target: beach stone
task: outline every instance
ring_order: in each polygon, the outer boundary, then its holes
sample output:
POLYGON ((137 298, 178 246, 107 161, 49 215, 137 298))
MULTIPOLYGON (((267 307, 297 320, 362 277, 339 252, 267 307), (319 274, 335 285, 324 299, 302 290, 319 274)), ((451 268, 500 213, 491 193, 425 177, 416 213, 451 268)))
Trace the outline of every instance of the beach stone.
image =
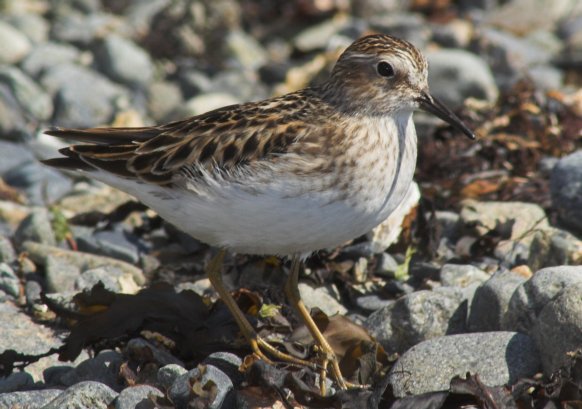
POLYGON ((3 177, 6 172, 27 162, 34 160, 34 157, 30 149, 26 149, 26 145, 3 140, 0 140, 0 150, 2 153, 2 160, 0 160, 0 176, 3 177))
POLYGON ((4 84, 0 84, 0 137, 7 140, 20 141, 29 136, 29 131, 26 127, 27 123, 19 104, 9 87, 4 84))
POLYGON ((203 94, 192 98, 185 102, 184 106, 179 108, 176 116, 183 118, 188 116, 197 115, 228 105, 240 103, 238 99, 233 96, 226 93, 209 93, 207 94, 203 94))
POLYGON ((582 150, 579 150, 560 159, 552 171, 550 181, 550 187, 552 199, 552 204, 559 214, 560 220, 566 227, 582 231, 582 150))
POLYGON ((20 391, 9 393, 0 393, 0 408, 16 408, 20 407, 33 409, 34 408, 42 408, 49 402, 53 400, 60 395, 64 391, 57 389, 45 389, 41 390, 20 391))
POLYGON ((45 71, 51 67, 62 64, 69 63, 73 64, 80 59, 80 51, 71 45, 52 42, 46 42, 35 46, 23 61, 21 65, 23 70, 30 76, 34 78, 39 78, 45 71))
POLYGON ((554 267, 548 267, 538 271, 528 280, 517 287, 510 300, 509 307, 502 321, 502 329, 507 330, 519 331, 523 333, 530 334, 539 318, 540 313, 546 305, 554 299, 564 288, 572 286, 578 283, 582 282, 582 266, 558 266, 554 267))
POLYGON ((148 110, 153 119, 157 121, 163 121, 167 119, 171 113, 173 111, 177 110, 183 103, 182 92, 177 84, 169 81, 158 81, 150 84, 148 91, 148 110))
POLYGON ((456 49, 440 49, 426 54, 429 64, 429 82, 431 86, 431 92, 448 106, 452 108, 462 106, 464 100, 470 97, 492 102, 497 99, 499 92, 492 73, 486 61, 480 57, 467 51, 456 49))
POLYGON ((16 67, 10 66, 0 66, 0 83, 6 84, 10 89, 23 110, 39 120, 46 121, 51 117, 53 110, 53 105, 50 96, 43 91, 33 80, 16 67))
POLYGON ((241 30, 233 30, 228 33, 225 40, 226 49, 231 57, 241 66, 247 69, 254 70, 265 64, 267 60, 267 55, 265 50, 261 44, 253 37, 241 30))
POLYGON ((441 268, 440 277, 442 285, 463 288, 467 287, 473 284, 482 284, 490 278, 489 274, 476 267, 471 265, 451 264, 446 264, 441 268))
POLYGON ((13 263, 16 259, 16 253, 12 244, 11 240, 7 237, 0 234, 0 262, 7 263, 13 263))
POLYGON ((22 60, 29 52, 32 46, 29 40, 26 36, 11 25, 4 21, 0 21, 0 63, 5 64, 15 64, 22 60))
POLYGON ((20 224, 14 235, 14 240, 17 247, 21 246, 26 241, 30 241, 47 245, 54 246, 56 243, 54 232, 51 223, 51 219, 49 211, 45 208, 37 207, 32 209, 30 213, 20 224))
POLYGON ((84 271, 75 281, 74 289, 81 290, 89 290, 100 282, 104 285, 105 289, 117 293, 133 294, 139 292, 139 287, 134 281, 131 273, 125 272, 114 266, 103 266, 84 271))
POLYGON ((34 385, 34 381, 31 375, 25 372, 14 372, 9 375, 0 379, 0 395, 7 393, 21 390, 32 389, 34 385))
POLYGON ((144 87, 151 82, 154 72, 153 63, 148 53, 130 40, 115 34, 110 34, 101 42, 95 51, 97 62, 102 71, 112 79, 132 87, 144 87))
POLYGON ((16 13, 10 16, 8 20, 12 26, 16 28, 19 32, 24 34, 29 39, 31 43, 36 44, 45 42, 48 38, 49 28, 49 23, 39 14, 23 12, 24 13, 16 13))
POLYGON ((45 268, 45 272, 47 292, 63 293, 75 291, 75 281, 79 278, 81 271, 77 265, 70 263, 68 259, 55 254, 49 254, 46 259, 45 268))
POLYGON ((157 380, 161 386, 165 389, 169 389, 179 376, 186 374, 188 371, 183 367, 179 365, 175 364, 168 364, 158 369, 157 376, 157 380))
POLYGON ((123 389, 115 401, 115 409, 133 409, 142 407, 144 405, 150 404, 151 408, 154 408, 154 404, 149 400, 149 396, 155 396, 162 397, 165 395, 158 389, 149 385, 137 385, 123 389))
POLYGON ((84 381, 71 386, 41 408, 46 409, 77 409, 81 408, 104 409, 108 409, 118 395, 118 394, 106 385, 98 382, 90 381, 84 381))
POLYGON ((6 263, 0 261, 0 289, 11 296, 16 298, 20 296, 20 280, 17 276, 12 268, 6 263))
POLYGON ((580 349, 582 342, 582 282, 578 282, 564 288, 557 296, 546 304, 541 311, 532 329, 532 335, 535 339, 542 358, 544 373, 549 376, 563 366, 567 365, 571 360, 568 354, 580 349))
POLYGON ((92 13, 83 13, 71 10, 62 13, 58 13, 51 25, 51 37, 53 41, 70 44, 84 48, 89 48, 97 38, 111 31, 110 27, 119 26, 119 20, 112 15, 98 12, 92 13))
POLYGON ((101 384, 117 391, 121 389, 122 385, 118 376, 120 367, 123 362, 123 357, 119 352, 108 350, 102 350, 93 358, 87 359, 79 363, 73 370, 65 372, 60 378, 59 381, 62 385, 69 386, 89 381, 101 384))
POLYGON ((389 375, 395 396, 400 397, 438 391, 445 391, 449 389, 451 379, 455 376, 465 377, 467 373, 478 374, 482 382, 488 386, 496 386, 511 385, 523 377, 531 377, 540 369, 541 362, 533 339, 526 335, 513 332, 486 332, 482 333, 450 335, 428 340, 414 346, 403 354, 392 367, 389 375))
POLYGON ((532 242, 527 265, 534 271, 547 267, 561 265, 582 265, 582 241, 567 231, 555 228, 551 228, 536 232, 532 242))
POLYGON ((375 338, 387 351, 401 353, 420 342, 428 339, 461 332, 465 329, 465 324, 467 313, 467 307, 462 290, 452 287, 443 287, 433 291, 423 290, 408 294, 400 298, 393 303, 371 314, 363 324, 375 338))
POLYGON ((347 310, 339 301, 334 298, 334 291, 326 287, 322 287, 314 288, 305 283, 299 283, 298 287, 301 297, 308 309, 318 308, 327 315, 330 316, 337 314, 343 315, 347 313, 347 310))
POLYGON ((188 407, 188 404, 197 400, 202 404, 209 409, 218 409, 224 407, 229 407, 233 404, 234 396, 231 392, 234 387, 232 380, 223 372, 215 366, 202 364, 177 378, 168 391, 168 395, 172 402, 178 407, 188 407), (208 397, 202 396, 204 389, 210 385, 216 386, 216 395, 212 401, 208 403, 208 397))
POLYGON ((471 304, 468 321, 468 329, 473 332, 499 331, 502 326, 502 321, 509 307, 511 297, 518 286, 527 280, 526 278, 518 274, 508 270, 499 270, 476 290, 471 304))

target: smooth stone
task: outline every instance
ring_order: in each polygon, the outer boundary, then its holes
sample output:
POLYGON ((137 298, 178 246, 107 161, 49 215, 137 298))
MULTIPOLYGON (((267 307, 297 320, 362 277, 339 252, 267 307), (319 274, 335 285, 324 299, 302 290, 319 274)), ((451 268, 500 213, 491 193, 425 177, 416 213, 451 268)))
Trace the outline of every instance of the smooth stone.
POLYGON ((420 342, 428 339, 461 332, 465 329, 465 324, 467 313, 467 307, 463 292, 459 289, 452 287, 442 287, 433 291, 423 290, 408 294, 400 298, 393 303, 371 314, 365 322, 364 325, 375 338, 387 351, 401 353, 420 342))
POLYGON ((158 369, 157 376, 157 380, 161 387, 165 389, 169 389, 179 376, 186 374, 188 371, 180 365, 174 364, 168 364, 158 369))
POLYGON ((383 252, 378 257, 375 270, 375 274, 383 276, 393 277, 395 272, 396 272, 399 264, 390 254, 383 252))
POLYGON ((0 21, 0 63, 4 64, 15 64, 22 60, 28 53, 32 47, 30 41, 26 36, 11 25, 3 21, 0 21))
POLYGON ((139 285, 145 285, 145 278, 142 271, 138 268, 126 262, 107 257, 74 251, 66 250, 56 247, 41 244, 30 241, 23 243, 23 251, 27 252, 31 260, 40 265, 45 265, 47 256, 51 254, 66 258, 68 262, 76 266, 83 271, 103 266, 109 266, 118 268, 125 273, 129 273, 135 282, 139 285))
POLYGON ((369 29, 383 33, 388 33, 396 37, 405 39, 420 49, 426 49, 431 36, 431 30, 426 20, 422 15, 418 14, 402 12, 403 13, 391 13, 374 16, 369 19, 369 29))
POLYGON ((25 163, 35 160, 31 151, 23 144, 0 140, 0 152, 2 152, 2 160, 0 160, 0 176, 3 177, 6 172, 20 166, 25 163))
POLYGON ((95 52, 97 63, 101 70, 112 79, 116 81, 132 87, 144 87, 151 82, 154 74, 154 69, 152 60, 147 52, 132 41, 115 34, 110 34, 96 47, 95 52))
POLYGON ((455 19, 444 24, 435 23, 431 25, 432 37, 435 42, 446 48, 468 48, 474 32, 474 27, 472 23, 468 21, 460 19, 455 19))
POLYGON ((446 238, 452 241, 456 239, 458 235, 460 216, 458 213, 450 211, 438 211, 438 209, 435 213, 435 217, 438 224, 441 229, 441 234, 446 238))
POLYGON ((11 263, 15 261, 17 256, 14 248, 10 239, 7 237, 0 234, 0 262, 11 263))
POLYGON ((42 390, 21 391, 8 393, 0 393, 0 408, 30 408, 30 409, 43 407, 46 403, 52 401, 64 391, 57 389, 44 389, 42 390))
POLYGON ((468 320, 468 329, 472 332, 498 331, 502 328, 501 323, 509 307, 510 300, 514 292, 519 285, 526 281, 526 278, 508 270, 499 270, 476 290, 470 308, 468 320))
POLYGON ((207 365, 211 365, 217 368, 229 377, 235 386, 243 382, 245 378, 245 374, 241 372, 239 368, 240 368, 244 361, 238 356, 229 352, 214 352, 204 359, 203 364, 207 365))
POLYGON ((62 385, 69 386, 89 381, 105 385, 109 388, 118 391, 122 388, 122 382, 119 378, 119 371, 120 367, 124 361, 122 355, 115 351, 105 350, 100 352, 93 358, 87 359, 81 362, 71 371, 67 371, 58 379, 62 385))
POLYGON ((231 407, 234 396, 231 392, 234 387, 232 380, 226 374, 216 367, 212 365, 202 364, 177 378, 168 391, 168 396, 176 407, 186 407, 201 394, 205 394, 205 389, 211 385, 216 387, 216 395, 211 403, 207 401, 207 396, 202 397, 204 403, 208 409, 219 409, 223 407, 231 407))
POLYGON ((463 288, 473 284, 482 284, 490 278, 490 275, 478 268, 472 265, 450 264, 445 264, 441 269, 440 276, 441 282, 443 286, 447 286, 463 288))
POLYGON ((555 298, 545 305, 538 317, 531 332, 541 353, 544 372, 548 377, 561 367, 566 366, 572 361, 568 354, 578 350, 582 344, 582 282, 578 282, 564 288, 555 298))
POLYGON ((188 116, 199 115, 214 109, 229 105, 240 103, 240 101, 232 95, 224 93, 207 93, 192 98, 185 102, 184 106, 178 109, 177 113, 175 115, 182 118, 188 116))
POLYGON ((149 396, 154 396, 163 397, 164 395, 162 391, 150 385, 139 385, 128 387, 122 390, 115 401, 115 409, 134 409, 149 404, 154 409, 154 404, 149 400, 149 396))
POLYGON ((465 377, 468 372, 479 375, 481 381, 488 386, 512 385, 521 378, 533 376, 540 368, 540 359, 533 339, 526 335, 512 332, 485 332, 481 333, 450 335, 425 341, 414 346, 400 357, 391 370, 389 375, 395 396, 400 397, 438 391, 444 391, 449 389, 451 379, 455 376, 465 377))
POLYGON ((518 331, 529 335, 539 319, 539 315, 545 306, 550 302, 565 288, 573 285, 582 282, 582 266, 558 266, 545 268, 536 272, 531 278, 520 285, 515 291, 511 297, 508 310, 502 321, 502 329, 507 330, 518 331))
POLYGON ((325 49, 328 45, 331 38, 341 30, 349 22, 344 18, 334 18, 315 25, 312 25, 299 33, 292 41, 296 49, 303 53, 313 52, 312 51, 325 49))
POLYGON ((412 3, 408 0, 368 0, 364 1, 357 1, 352 3, 352 13, 356 16, 362 18, 369 18, 390 13, 402 12, 408 10, 412 3))
POLYGON ((103 409, 108 409, 118 395, 117 393, 106 385, 98 382, 90 381, 86 381, 72 385, 55 398, 41 408, 44 409, 78 409, 82 408, 103 409))
POLYGON ((131 273, 125 272, 114 266, 103 266, 84 271, 75 281, 74 286, 76 290, 89 290, 99 283, 103 284, 105 289, 117 293, 133 294, 139 291, 139 288, 133 279, 131 273))
POLYGON ((535 271, 546 267, 562 265, 582 265, 582 241, 567 231, 555 228, 550 228, 535 233, 528 259, 527 264, 531 269, 535 271))
POLYGON ((142 338, 134 338, 129 340, 124 351, 125 356, 133 356, 137 357, 146 356, 148 360, 150 360, 160 366, 175 365, 184 366, 184 363, 167 351, 154 345, 150 342, 142 338))
POLYGON ((98 12, 87 14, 72 10, 65 13, 59 13, 55 19, 53 19, 51 26, 51 37, 53 41, 72 44, 84 48, 90 47, 94 41, 105 33, 111 32, 111 27, 119 26, 119 19, 113 15, 98 12))
POLYGON ((541 91, 545 91, 558 90, 563 88, 564 80, 564 75, 563 71, 552 66, 548 65, 538 65, 540 66, 535 66, 529 69, 528 72, 529 77, 533 80, 537 88, 541 91))
POLYGON ((239 101, 257 101, 267 98, 269 94, 266 86, 259 81, 258 73, 252 70, 231 69, 227 69, 217 73, 212 79, 211 93, 220 93, 234 96, 239 101))
POLYGON ((60 64, 47 69, 41 78, 41 83, 49 93, 55 95, 55 110, 53 121, 64 127, 89 127, 109 123, 113 116, 115 107, 122 100, 127 101, 127 92, 120 86, 115 84, 103 76, 86 68, 70 64, 60 64))
POLYGON ((49 212, 46 208, 38 207, 32 209, 30 213, 19 225, 14 235, 14 241, 17 247, 20 247, 26 241, 30 241, 46 245, 53 246, 56 244, 55 235, 52 226, 49 212))
POLYGON ((305 283, 299 283, 298 287, 302 299, 308 309, 318 308, 326 314, 326 315, 331 316, 336 314, 345 315, 348 311, 333 295, 334 291, 330 291, 330 289, 326 287, 322 287, 314 288, 305 283))
POLYGON ((441 49, 436 51, 429 52, 426 56, 429 63, 429 82, 431 86, 431 92, 439 98, 447 105, 454 108, 462 105, 465 99, 470 97, 491 102, 497 99, 499 92, 492 73, 486 61, 477 55, 464 50, 454 49, 441 49))
POLYGON ((35 14, 32 12, 25 12, 11 15, 9 19, 10 24, 27 37, 34 44, 47 42, 49 30, 49 22, 39 14, 35 14))
POLYGON ((27 121, 18 102, 7 85, 3 84, 0 84, 0 138, 9 140, 18 141, 26 140, 30 135, 30 131, 27 127, 27 121))
POLYGON ((0 289, 11 296, 16 298, 20 296, 20 280, 15 273, 11 266, 4 262, 0 262, 0 289))
POLYGON ((47 292, 52 293, 60 293, 71 292, 75 290, 75 281, 79 278, 81 271, 77 265, 71 264, 67 258, 51 254, 46 257, 45 272, 47 292))
POLYGON ((60 172, 55 169, 49 168, 35 160, 23 164, 10 170, 4 174, 4 180, 12 186, 24 191, 30 204, 40 206, 45 206, 56 201, 69 192, 72 186, 72 180, 65 176, 60 172))
POLYGON ((16 67, 10 66, 0 66, 0 83, 6 84, 10 89, 23 110, 39 120, 44 121, 49 120, 53 112, 53 107, 52 100, 49 95, 42 90, 32 79, 16 67))
MULTIPOLYGON (((140 259, 140 253, 145 252, 147 249, 143 241, 118 225, 111 230, 100 230, 89 232, 89 230, 85 231, 80 235, 76 235, 77 244, 80 251, 106 256, 125 261, 136 265, 140 259)), ((75 232, 80 232, 80 229, 76 229, 75 232)))
POLYGON ((402 224, 406 216, 417 206, 420 199, 420 190, 416 182, 412 182, 403 200, 393 212, 385 220, 366 235, 367 239, 371 242, 375 253, 377 254, 385 251, 393 244, 397 241, 402 230, 402 224))
POLYGON ((582 231, 582 182, 582 149, 561 158, 551 172, 550 187, 553 207, 558 212, 561 222, 567 227, 582 231))
POLYGON ((0 396, 5 393, 8 393, 16 391, 29 389, 33 389, 34 383, 33 377, 29 374, 25 372, 14 372, 9 375, 5 377, 0 378, 0 396))
POLYGON ((74 47, 67 44, 56 43, 52 42, 37 44, 21 63, 22 69, 29 75, 34 78, 37 78, 43 74, 45 70, 57 65, 68 63, 72 64, 76 62, 80 59, 80 51, 74 47))
POLYGON ((225 45, 229 55, 242 67, 253 70, 258 68, 267 62, 267 53, 261 44, 253 37, 241 30, 233 30, 227 34, 225 41, 225 45))
POLYGON ((177 84, 169 81, 159 81, 151 83, 148 90, 148 110, 153 119, 157 121, 163 121, 167 119, 171 113, 180 107, 183 103, 182 92, 177 84))

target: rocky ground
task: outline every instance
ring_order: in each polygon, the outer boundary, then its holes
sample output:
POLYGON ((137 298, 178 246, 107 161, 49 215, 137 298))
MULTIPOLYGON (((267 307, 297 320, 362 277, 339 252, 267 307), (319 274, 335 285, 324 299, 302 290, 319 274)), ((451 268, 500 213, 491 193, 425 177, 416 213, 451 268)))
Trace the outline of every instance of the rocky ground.
MULTIPOLYGON (((324 1, 212 0, 7 0, 0 3, 0 365, 0 408, 83 408, 386 407, 558 407, 568 400, 574 408, 582 402, 582 334, 582 8, 578 0, 447 1, 333 0, 324 1), (121 193, 99 183, 43 167, 37 160, 53 156, 60 143, 41 133, 49 127, 140 126, 178 119, 228 104, 261 99, 297 89, 324 78, 341 50, 359 36, 374 32, 393 34, 413 42, 429 57, 431 91, 455 109, 480 136, 478 142, 467 141, 433 118, 416 114, 420 153, 415 185, 398 213, 364 237, 311 257, 301 278, 300 292, 341 358, 345 375, 372 388, 319 398, 314 372, 255 362, 202 271, 215 250, 181 233, 121 193)), ((261 333, 290 353, 309 357, 310 341, 280 294, 289 266, 275 259, 229 255, 224 279, 261 333)))

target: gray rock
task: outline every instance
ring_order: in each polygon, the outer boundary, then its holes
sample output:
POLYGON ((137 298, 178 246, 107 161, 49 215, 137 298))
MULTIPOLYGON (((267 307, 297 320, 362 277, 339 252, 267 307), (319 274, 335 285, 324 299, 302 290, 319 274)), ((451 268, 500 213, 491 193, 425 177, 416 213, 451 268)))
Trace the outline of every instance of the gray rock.
POLYGON ((226 48, 231 58, 235 60, 237 64, 247 69, 254 70, 265 64, 267 60, 267 53, 259 42, 253 37, 240 30, 232 30, 226 37, 225 41, 226 48))
POLYGON ((180 365, 174 364, 169 364, 160 368, 157 373, 157 380, 161 387, 165 389, 169 389, 179 376, 186 374, 188 371, 180 365))
POLYGON ((310 26, 298 34, 292 41, 296 49, 304 53, 311 52, 317 50, 323 50, 327 48, 331 38, 347 25, 348 21, 345 19, 330 19, 318 24, 310 26))
POLYGON ((11 169, 18 167, 27 162, 35 160, 31 151, 25 147, 25 145, 2 140, 0 140, 0 152, 2 152, 2 159, 0 162, 0 174, 3 178, 5 173, 11 169))
POLYGON ((103 409, 108 409, 118 395, 118 394, 106 385, 98 382, 90 381, 86 381, 75 384, 69 387, 54 399, 41 408, 43 409, 78 409, 82 408, 103 409))
POLYGON ((267 98, 268 94, 267 89, 259 80, 259 76, 255 71, 235 69, 229 69, 218 72, 212 79, 212 92, 217 93, 230 94, 240 101, 255 101, 267 98))
POLYGON ((48 92, 55 95, 55 107, 54 122, 63 127, 89 127, 108 123, 112 118, 116 104, 128 98, 125 90, 102 76, 86 68, 70 64, 61 64, 47 69, 41 78, 41 82, 48 92))
POLYGON ((424 17, 419 14, 409 13, 391 13, 374 16, 369 19, 369 29, 384 33, 389 33, 396 37, 405 39, 413 44, 420 49, 425 49, 431 37, 431 31, 424 17))
POLYGON ((204 359, 203 364, 207 365, 211 365, 217 368, 229 377, 235 386, 241 383, 245 379, 245 375, 239 369, 243 362, 241 358, 234 354, 229 352, 214 352, 204 359))
POLYGON ((389 306, 395 302, 395 300, 381 298, 381 297, 375 294, 371 294, 369 295, 365 295, 361 296, 356 299, 356 305, 364 311, 373 312, 385 307, 389 306))
POLYGON ((53 110, 52 100, 49 95, 44 92, 36 83, 25 74, 17 68, 12 66, 0 66, 0 83, 6 84, 10 89, 23 110, 38 119, 44 121, 48 120, 52 114, 53 110))
POLYGON ((148 92, 148 110, 153 119, 160 122, 167 120, 171 112, 179 108, 183 103, 182 93, 178 85, 172 82, 164 82, 160 81, 150 84, 148 92))
POLYGON ((54 41, 71 44, 85 48, 89 47, 95 40, 104 33, 110 32, 111 28, 119 24, 119 20, 116 21, 115 16, 102 13, 90 13, 88 14, 71 11, 59 14, 53 21, 51 25, 51 36, 54 41))
POLYGON ((553 169, 551 174, 550 185, 553 206, 557 211, 563 224, 567 227, 574 228, 582 232, 582 150, 577 151, 562 158, 553 169))
POLYGON ((330 316, 337 314, 344 315, 347 313, 347 309, 333 296, 338 291, 327 287, 322 287, 314 288, 305 283, 299 283, 298 287, 303 301, 308 309, 316 308, 317 307, 327 315, 330 316))
POLYGON ((110 34, 102 41, 95 51, 97 62, 102 71, 112 79, 133 87, 144 87, 152 80, 154 72, 153 64, 149 55, 140 47, 130 40, 114 34, 110 34))
POLYGON ((36 160, 23 164, 8 171, 4 175, 4 180, 12 186, 24 191, 28 199, 29 204, 41 206, 48 204, 53 203, 70 191, 72 184, 72 180, 56 170, 43 165, 36 160))
POLYGON ((475 332, 498 331, 501 329, 501 322, 508 309, 511 297, 517 287, 526 280, 523 276, 507 270, 502 270, 497 272, 487 281, 477 289, 474 295, 469 313, 468 324, 469 331, 475 332))
POLYGON ((429 64, 429 82, 431 86, 431 92, 442 100, 447 105, 453 107, 461 106, 466 98, 471 97, 492 102, 496 100, 499 92, 491 71, 486 61, 474 54, 463 50, 453 49, 441 49, 426 54, 429 64))
POLYGON ((46 42, 48 37, 49 27, 49 23, 39 14, 23 12, 20 13, 16 13, 10 16, 9 20, 10 24, 27 37, 34 44, 46 42))
MULTIPOLYGON (((75 281, 75 288, 78 290, 87 290, 93 288, 97 283, 101 282, 107 290, 118 293, 119 292, 125 292, 123 286, 123 280, 132 280, 132 277, 115 266, 102 266, 83 272, 75 281)), ((132 287, 136 288, 138 286, 134 283, 132 283, 132 287)))
POLYGON ((134 409, 146 404, 149 402, 152 408, 154 407, 152 402, 147 398, 150 396, 155 396, 162 397, 165 395, 158 389, 149 385, 138 385, 136 386, 128 387, 121 391, 121 392, 115 401, 115 409, 134 409))
POLYGON ((34 308, 35 304, 41 304, 41 294, 43 291, 43 289, 39 282, 31 280, 27 280, 25 286, 25 294, 27 306, 34 308))
POLYGON ((46 259, 45 270, 46 283, 48 292, 64 293, 75 291, 75 280, 79 278, 81 271, 77 265, 70 263, 66 257, 61 257, 55 254, 56 255, 48 255, 46 259))
POLYGON ((385 307, 371 314, 366 321, 364 325, 370 332, 384 347, 387 351, 401 353, 424 340, 450 334, 462 332, 465 328, 465 324, 467 313, 467 306, 462 291, 453 287, 444 287, 434 291, 424 290, 405 295, 392 304, 385 307))
POLYGON ((157 347, 148 341, 142 338, 133 338, 128 342, 124 352, 126 356, 151 356, 151 360, 160 366, 175 365, 183 367, 184 363, 165 350, 157 347))
POLYGON ((393 277, 395 272, 398 267, 398 262, 390 254, 386 253, 381 253, 377 260, 375 272, 377 274, 383 276, 393 277))
POLYGON ((31 48, 31 44, 27 37, 12 26, 3 21, 0 21, 0 63, 13 64, 17 63, 25 57, 31 48))
POLYGON ((564 73, 559 69, 549 65, 540 65, 532 67, 528 71, 529 77, 533 80, 537 88, 543 91, 552 90, 558 90, 562 88, 564 83, 564 73))
POLYGON ((46 389, 42 390, 22 391, 19 392, 5 393, 0 394, 0 408, 25 408, 30 409, 41 408, 48 402, 59 396, 63 391, 56 389, 46 389))
POLYGON ((409 9, 411 2, 407 0, 363 0, 352 3, 352 11, 355 16, 363 18, 370 18, 375 16, 404 11, 409 9))
POLYGON ((222 107, 226 105, 230 105, 240 103, 240 100, 229 94, 225 93, 209 93, 194 97, 188 100, 182 108, 181 106, 174 116, 181 118, 194 115, 199 115, 208 111, 222 107))
POLYGON ((29 131, 26 127, 27 123, 19 104, 15 97, 7 86, 3 84, 0 84, 0 135, 3 139, 18 140, 22 140, 29 136, 29 131))
POLYGON ((472 23, 466 20, 460 19, 457 19, 450 21, 446 24, 431 24, 432 37, 435 42, 446 48, 467 48, 473 36, 474 27, 472 23))
POLYGON ((0 261, 0 289, 10 295, 16 298, 20 296, 20 280, 16 275, 13 269, 6 263, 0 261))
POLYGON ((134 33, 146 33, 150 30, 152 19, 170 4, 170 0, 151 0, 147 1, 134 1, 130 2, 125 10, 124 14, 127 19, 129 26, 134 29, 134 33))
POLYGON ((230 393, 233 389, 233 384, 231 379, 223 372, 215 366, 202 364, 177 378, 172 385, 168 392, 169 397, 176 407, 186 407, 193 402, 198 402, 206 407, 210 409, 218 409, 222 407, 228 407, 234 402, 230 401, 235 397, 230 393), (204 391, 210 384, 217 388, 217 394, 213 401, 209 402, 208 397, 204 391))
POLYGON ((56 244, 54 232, 51 223, 51 218, 47 209, 39 207, 37 208, 33 208, 28 216, 21 222, 16 231, 14 236, 14 240, 17 247, 21 246, 26 240, 48 245, 54 245, 56 244))
POLYGON ((477 374, 485 385, 494 386, 511 385, 521 378, 533 376, 540 369, 540 359, 533 339, 526 335, 512 332, 488 332, 482 333, 451 335, 425 341, 413 347, 402 355, 392 368, 389 375, 396 397, 403 397, 410 394, 415 395, 429 392, 449 390, 450 380, 455 376, 465 377, 466 373, 477 374))
POLYGON ((13 263, 16 259, 16 253, 12 244, 9 238, 2 235, 0 235, 0 262, 9 263, 13 263))
POLYGON ((560 266, 545 268, 536 272, 532 277, 517 288, 511 297, 508 310, 502 321, 502 329, 518 331, 523 333, 530 334, 535 325, 538 320, 538 316, 545 306, 557 296, 565 288, 573 285, 582 282, 582 266, 560 266))
POLYGON ((563 265, 578 265, 582 264, 582 241, 577 238, 568 232, 557 228, 550 228, 536 233, 532 242, 527 265, 534 271, 538 270, 545 267, 563 265))
POLYGON ((567 354, 579 350, 582 343, 582 281, 564 288, 554 299, 544 306, 531 332, 541 353, 544 373, 548 376, 571 361, 567 354))
POLYGON ((75 251, 71 251, 51 246, 44 245, 34 242, 28 241, 23 244, 23 251, 28 252, 30 259, 36 263, 44 266, 46 263, 46 258, 50 255, 56 255, 60 257, 66 257, 69 263, 77 266, 83 271, 103 266, 108 266, 115 267, 132 277, 135 282, 139 285, 145 284, 145 278, 142 271, 138 268, 128 263, 107 257, 101 256, 75 251))
POLYGON ((115 351, 105 350, 98 353, 94 358, 90 358, 83 361, 73 370, 65 372, 60 378, 59 381, 62 385, 69 386, 89 381, 103 385, 114 390, 120 390, 122 386, 118 376, 120 367, 123 361, 122 355, 115 351))
POLYGON ((472 284, 482 284, 490 278, 489 274, 476 267, 471 265, 450 264, 446 264, 441 268, 440 277, 442 285, 464 288, 472 284))
POLYGON ((2 335, 0 338, 0 353, 10 349, 20 353, 31 355, 45 353, 52 348, 58 348, 61 344, 58 338, 54 335, 53 331, 33 321, 29 316, 25 314, 17 307, 7 300, 6 302, 0 303, 0 315, 2 318, 0 321, 0 332, 2 335))
POLYGON ((14 372, 9 375, 0 379, 0 396, 5 393, 12 392, 20 390, 33 389, 34 381, 31 375, 25 372, 14 372))
POLYGON ((57 65, 69 63, 73 64, 79 60, 80 56, 79 50, 72 46, 65 44, 50 42, 39 44, 37 44, 22 62, 22 69, 29 75, 34 78, 37 78, 44 73, 45 70, 57 65))

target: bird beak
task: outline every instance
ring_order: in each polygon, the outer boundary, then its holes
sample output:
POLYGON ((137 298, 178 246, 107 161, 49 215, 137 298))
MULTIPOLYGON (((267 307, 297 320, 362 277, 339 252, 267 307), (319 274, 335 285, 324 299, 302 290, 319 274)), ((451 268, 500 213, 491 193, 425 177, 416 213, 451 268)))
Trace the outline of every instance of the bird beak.
POLYGON ((475 135, 455 114, 440 101, 436 98, 432 96, 427 92, 423 91, 417 100, 421 109, 433 114, 448 123, 453 127, 467 136, 471 139, 476 139, 475 135))

